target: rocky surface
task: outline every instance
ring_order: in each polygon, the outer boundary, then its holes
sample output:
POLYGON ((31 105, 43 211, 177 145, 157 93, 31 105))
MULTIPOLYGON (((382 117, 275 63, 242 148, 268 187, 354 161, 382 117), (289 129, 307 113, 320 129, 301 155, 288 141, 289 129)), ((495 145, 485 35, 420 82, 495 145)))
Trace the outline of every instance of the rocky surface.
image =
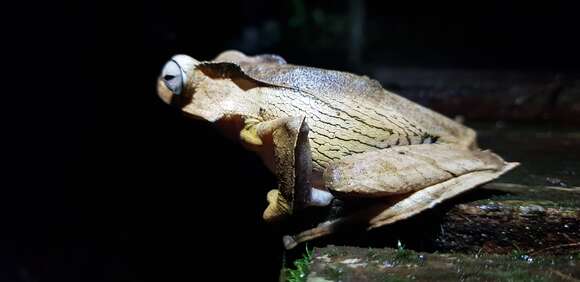
POLYGON ((434 244, 436 250, 443 251, 450 251, 496 253, 509 253, 515 251, 530 253, 557 254, 567 254, 573 251, 580 252, 580 190, 576 188, 544 187, 531 187, 522 185, 496 184, 489 184, 482 189, 497 192, 506 192, 502 195, 498 194, 487 199, 455 205, 445 216, 441 224, 441 231, 436 238, 434 244))
POLYGON ((485 255, 477 254, 471 255, 457 254, 419 253, 402 248, 396 249, 386 249, 329 246, 314 249, 309 273, 305 280, 310 282, 345 281, 578 281, 580 277, 580 256, 538 257, 538 258, 525 255, 485 255))

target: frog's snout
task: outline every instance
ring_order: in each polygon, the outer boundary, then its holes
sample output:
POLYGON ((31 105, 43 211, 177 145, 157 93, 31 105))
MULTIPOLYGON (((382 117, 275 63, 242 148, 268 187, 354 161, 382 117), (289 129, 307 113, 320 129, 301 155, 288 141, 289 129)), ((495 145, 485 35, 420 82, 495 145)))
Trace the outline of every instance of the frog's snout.
POLYGON ((158 94, 163 101, 170 104, 175 96, 180 96, 187 83, 192 70, 199 63, 196 60, 186 55, 174 55, 164 66, 158 81, 158 94))

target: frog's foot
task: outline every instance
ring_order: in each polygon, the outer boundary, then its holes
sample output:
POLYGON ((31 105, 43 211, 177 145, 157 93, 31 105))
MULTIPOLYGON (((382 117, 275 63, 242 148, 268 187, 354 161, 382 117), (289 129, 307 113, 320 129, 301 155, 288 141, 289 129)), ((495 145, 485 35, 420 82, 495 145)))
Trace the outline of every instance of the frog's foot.
POLYGON ((317 206, 321 207, 328 206, 334 198, 332 194, 327 191, 315 188, 312 188, 310 195, 310 199, 309 204, 311 206, 317 206))

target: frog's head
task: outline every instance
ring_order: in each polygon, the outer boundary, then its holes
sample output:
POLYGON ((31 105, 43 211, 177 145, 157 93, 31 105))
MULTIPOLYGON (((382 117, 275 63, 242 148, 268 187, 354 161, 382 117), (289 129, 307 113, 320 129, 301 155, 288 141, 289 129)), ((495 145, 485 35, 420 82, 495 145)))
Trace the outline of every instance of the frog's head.
POLYGON ((185 113, 194 118, 205 120, 211 122, 215 122, 225 115, 237 109, 239 103, 232 100, 229 95, 236 89, 231 84, 231 80, 227 80, 215 79, 224 77, 228 72, 223 69, 240 67, 230 63, 222 63, 200 62, 186 55, 175 55, 164 66, 158 81, 158 94, 163 101, 179 108, 185 113))
POLYGON ((163 101, 172 105, 183 105, 191 94, 187 92, 193 90, 189 87, 194 69, 199 63, 198 61, 186 55, 175 55, 165 64, 158 79, 158 94, 163 101))

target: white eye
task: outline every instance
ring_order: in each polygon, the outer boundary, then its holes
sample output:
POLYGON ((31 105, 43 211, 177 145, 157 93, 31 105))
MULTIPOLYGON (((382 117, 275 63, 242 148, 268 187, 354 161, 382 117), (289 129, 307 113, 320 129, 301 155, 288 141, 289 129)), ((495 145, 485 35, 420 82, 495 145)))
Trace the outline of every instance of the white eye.
POLYGON ((172 91, 174 95, 179 95, 183 88, 183 74, 181 68, 175 61, 171 60, 163 67, 161 78, 164 82, 168 89, 172 91))

